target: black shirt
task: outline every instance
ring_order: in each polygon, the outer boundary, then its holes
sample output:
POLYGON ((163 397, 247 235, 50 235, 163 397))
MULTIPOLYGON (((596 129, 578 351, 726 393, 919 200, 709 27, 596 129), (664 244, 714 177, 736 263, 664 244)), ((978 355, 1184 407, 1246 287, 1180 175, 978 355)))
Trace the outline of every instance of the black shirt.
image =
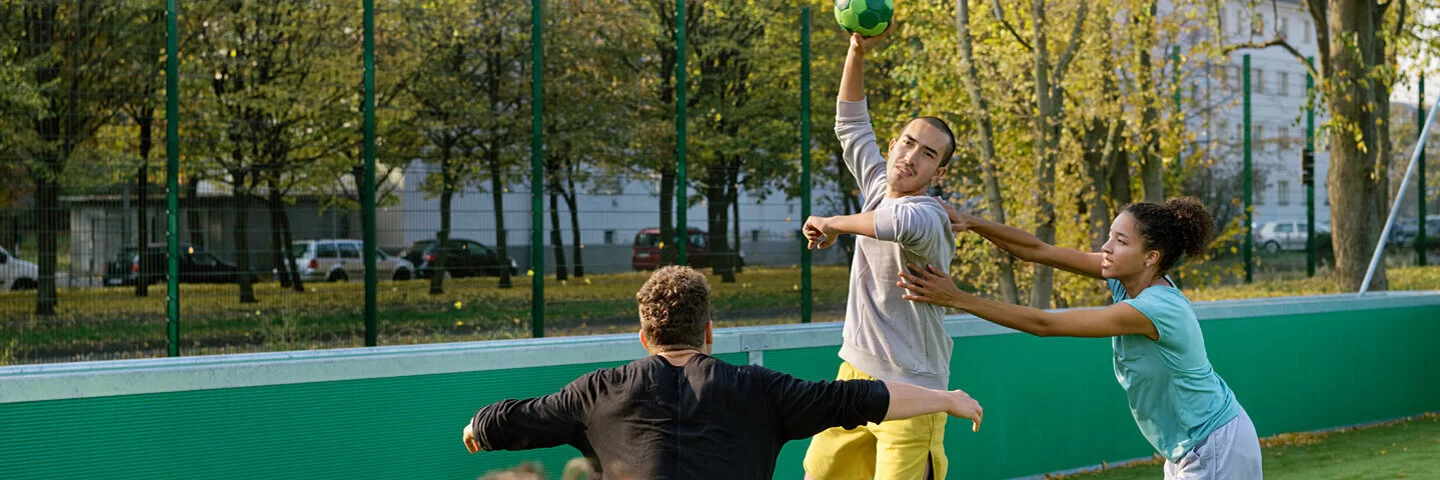
POLYGON ((882 421, 889 407, 889 391, 882 382, 865 380, 810 382, 758 366, 736 366, 699 353, 679 368, 660 356, 648 356, 621 367, 599 370, 582 376, 557 393, 527 400, 505 400, 482 408, 471 421, 476 436, 483 450, 520 450, 571 444, 613 477, 641 479, 772 479, 776 459, 785 441, 809 437, 830 427, 854 428, 865 423, 882 421))

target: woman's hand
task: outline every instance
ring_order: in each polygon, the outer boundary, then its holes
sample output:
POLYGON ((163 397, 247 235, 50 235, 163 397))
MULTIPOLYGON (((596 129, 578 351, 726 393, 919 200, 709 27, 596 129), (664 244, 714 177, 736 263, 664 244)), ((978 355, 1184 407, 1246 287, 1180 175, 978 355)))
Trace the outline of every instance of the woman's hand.
POLYGON ((943 206, 951 223, 951 229, 955 232, 963 232, 968 230, 975 226, 976 221, 978 218, 968 213, 962 211, 949 202, 939 198, 935 197, 943 206))
POLYGON ((903 281, 897 282, 897 286, 904 288, 909 292, 902 297, 908 300, 917 301, 955 308, 964 308, 960 305, 968 294, 961 291, 955 284, 948 275, 928 263, 923 270, 914 264, 907 264, 908 272, 904 271, 898 272, 903 281))

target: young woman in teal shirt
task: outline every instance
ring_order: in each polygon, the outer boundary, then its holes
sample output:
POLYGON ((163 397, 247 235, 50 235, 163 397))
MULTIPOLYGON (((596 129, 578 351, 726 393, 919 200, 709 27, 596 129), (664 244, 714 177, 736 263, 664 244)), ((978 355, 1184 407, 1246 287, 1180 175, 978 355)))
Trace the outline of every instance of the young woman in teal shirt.
POLYGON ((1260 446, 1255 428, 1233 393, 1209 363, 1201 330, 1189 301, 1165 274, 1183 260, 1203 254, 1214 234, 1212 215, 1195 198, 1176 198, 1162 204, 1138 203, 1127 206, 1113 221, 1108 239, 1099 253, 1085 252, 1046 244, 1027 232, 961 212, 947 205, 954 230, 971 230, 1018 258, 1107 281, 1114 304, 1106 308, 1069 310, 1054 312, 983 299, 960 291, 940 269, 910 265, 910 272, 902 272, 900 286, 910 291, 905 298, 964 310, 990 322, 1039 336, 1112 337, 1114 368, 1138 427, 1157 452, 1166 459, 1165 479, 1209 479, 1242 480, 1262 478, 1260 446))

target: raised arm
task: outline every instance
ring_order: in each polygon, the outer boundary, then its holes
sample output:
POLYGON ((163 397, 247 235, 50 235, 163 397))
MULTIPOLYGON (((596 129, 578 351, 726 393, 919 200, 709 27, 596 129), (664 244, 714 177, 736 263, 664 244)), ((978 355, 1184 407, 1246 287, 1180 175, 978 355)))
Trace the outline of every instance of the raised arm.
POLYGON ((1003 250, 1023 260, 1046 265, 1070 272, 1098 279, 1103 279, 1101 271, 1102 254, 1054 246, 1043 242, 1029 232, 988 220, 982 217, 962 212, 947 202, 942 201, 951 220, 952 228, 957 231, 970 230, 980 235, 1003 250))
POLYGON ((1074 309, 1055 312, 984 299, 959 290, 947 275, 930 265, 921 268, 912 264, 907 272, 899 272, 902 279, 897 285, 910 291, 902 298, 959 309, 996 324, 1038 336, 1057 336, 1093 338, 1135 334, 1145 335, 1153 340, 1159 340, 1158 331, 1151 320, 1127 303, 1118 303, 1105 308, 1074 309))
POLYGON ((864 99, 863 77, 864 55, 869 51, 883 38, 887 36, 893 24, 878 36, 866 38, 857 33, 852 33, 850 45, 842 73, 838 101, 857 102, 864 99))

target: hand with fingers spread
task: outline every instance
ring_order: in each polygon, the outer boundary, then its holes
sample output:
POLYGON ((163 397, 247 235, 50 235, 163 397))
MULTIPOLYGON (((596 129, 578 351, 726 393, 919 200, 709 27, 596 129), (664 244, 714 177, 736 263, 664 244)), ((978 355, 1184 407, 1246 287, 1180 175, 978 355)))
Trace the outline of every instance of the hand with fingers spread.
POLYGON ((467 423, 463 430, 463 441, 469 453, 476 453, 482 450, 475 436, 472 424, 467 422, 467 423))
POLYGON ((902 280, 896 284, 908 291, 902 298, 909 300, 956 308, 963 308, 961 305, 964 298, 969 295, 958 288, 948 275, 932 265, 927 264, 923 269, 913 263, 906 266, 908 271, 902 271, 898 273, 902 280))
POLYGON ((946 412, 951 416, 970 419, 973 423, 972 428, 972 432, 977 432, 982 421, 983 413, 983 409, 978 402, 962 390, 953 390, 949 392, 951 403, 946 412))
POLYGON ((839 233, 833 225, 830 217, 811 216, 806 221, 803 227, 802 232, 808 241, 807 248, 812 250, 817 248, 822 249, 827 248, 835 243, 838 239, 839 233))

